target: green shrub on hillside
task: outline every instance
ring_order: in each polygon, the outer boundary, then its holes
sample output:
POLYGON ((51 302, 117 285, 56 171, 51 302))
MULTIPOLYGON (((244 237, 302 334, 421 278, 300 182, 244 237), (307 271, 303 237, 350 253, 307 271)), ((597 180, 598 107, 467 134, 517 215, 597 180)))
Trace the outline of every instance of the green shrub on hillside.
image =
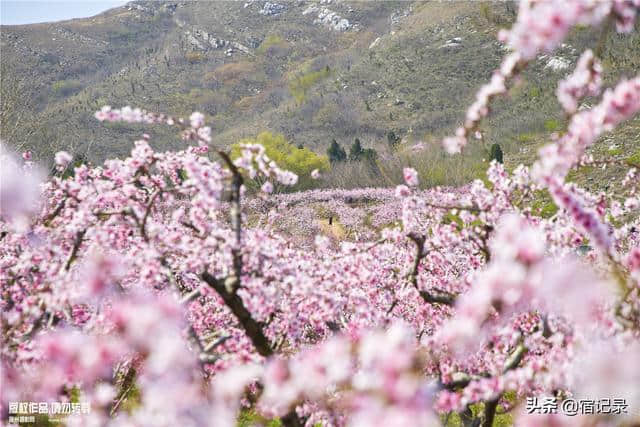
POLYGON ((262 42, 256 51, 259 54, 265 54, 271 47, 280 46, 286 44, 286 42, 280 35, 274 34, 269 34, 262 42))
POLYGON ((75 94, 83 89, 83 85, 80 81, 69 79, 57 81, 52 84, 52 90, 55 95, 61 97, 67 97, 75 94))
POLYGON ((328 66, 320 70, 308 72, 295 77, 289 84, 289 88, 292 95, 299 105, 303 103, 306 99, 306 96, 310 88, 317 83, 330 75, 330 69, 328 66))
POLYGON ((517 141, 521 143, 527 143, 531 142, 535 140, 535 135, 530 133, 522 133, 517 136, 517 141))
POLYGON ((545 130, 549 132, 553 132, 558 130, 560 127, 560 123, 558 120, 554 119, 550 119, 545 121, 544 126, 545 130))
POLYGON ((528 98, 533 99, 540 97, 541 93, 541 89, 539 87, 535 86, 531 86, 527 92, 526 95, 528 98))
POLYGON ((534 200, 531 205, 533 214, 540 216, 544 218, 550 218, 557 213, 558 209, 557 205, 552 201, 548 200, 548 198, 544 196, 540 196, 540 198, 534 200))
POLYGON ((185 59, 191 64, 195 64, 200 62, 204 59, 204 55, 198 52, 189 52, 185 54, 185 59))
MULTIPOLYGON (((240 156, 241 150, 241 144, 261 144, 265 149, 267 156, 272 160, 281 168, 298 174, 298 184, 293 188, 298 189, 306 189, 312 187, 314 182, 311 177, 311 172, 316 169, 323 171, 329 170, 329 162, 327 157, 318 154, 306 148, 300 148, 286 140, 284 136, 280 134, 276 134, 266 131, 261 133, 255 138, 250 138, 241 140, 237 143, 233 144, 231 148, 231 157, 235 159, 240 156)), ((255 181, 251 185, 257 188, 263 183, 255 181)), ((274 182, 275 190, 284 190, 274 182)))
POLYGON ((638 168, 640 168, 640 149, 626 159, 626 162, 631 166, 638 168))

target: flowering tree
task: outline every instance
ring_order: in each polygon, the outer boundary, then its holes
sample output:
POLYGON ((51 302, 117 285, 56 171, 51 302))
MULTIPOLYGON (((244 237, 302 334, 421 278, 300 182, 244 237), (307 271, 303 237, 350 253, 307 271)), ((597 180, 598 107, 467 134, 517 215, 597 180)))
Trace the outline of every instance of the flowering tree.
MULTIPOLYGON (((77 166, 69 178, 53 177, 44 182, 26 152, 22 162, 2 152, 0 269, 2 300, 2 413, 5 420, 13 413, 12 402, 82 401, 90 404, 91 412, 65 418, 68 425, 234 425, 241 410, 250 410, 288 425, 435 425, 455 415, 467 425, 492 425, 497 414, 509 412, 521 425, 616 423, 619 419, 600 414, 571 419, 557 414, 531 415, 522 407, 527 398, 546 397, 560 403, 574 397, 624 399, 631 409, 640 407, 640 256, 638 178, 631 167, 623 183, 607 194, 592 194, 565 180, 569 170, 611 159, 593 159, 586 150, 602 135, 640 111, 640 76, 607 89, 592 109, 578 110, 581 97, 600 95, 602 68, 594 52, 585 51, 572 74, 558 85, 558 99, 570 118, 567 131, 542 149, 532 169, 520 165, 511 174, 495 161, 488 170, 488 184, 478 181, 459 189, 418 190, 419 178, 414 169, 404 169, 405 184, 392 191, 358 190, 347 197, 378 197, 399 222, 374 236, 337 243, 319 234, 310 244, 294 244, 271 219, 297 204, 345 195, 341 193, 270 196, 264 190, 247 204, 243 176, 286 185, 296 184, 297 176, 276 166, 260 145, 244 145, 234 161, 224 151, 210 151, 211 131, 198 112, 185 120, 132 108, 99 110, 96 119, 174 126, 187 146, 180 152, 155 153, 144 134, 125 160, 110 160, 95 168, 77 166), (550 218, 536 217, 530 208, 541 190, 547 190, 560 210, 550 218)), ((461 151, 489 111, 490 103, 539 52, 553 50, 573 26, 614 23, 618 31, 632 31, 639 0, 566 1, 522 2, 516 24, 500 36, 512 50, 470 109, 463 127, 443 142, 449 152, 461 151)), ((62 151, 54 158, 59 170, 67 168, 72 158, 62 151)))

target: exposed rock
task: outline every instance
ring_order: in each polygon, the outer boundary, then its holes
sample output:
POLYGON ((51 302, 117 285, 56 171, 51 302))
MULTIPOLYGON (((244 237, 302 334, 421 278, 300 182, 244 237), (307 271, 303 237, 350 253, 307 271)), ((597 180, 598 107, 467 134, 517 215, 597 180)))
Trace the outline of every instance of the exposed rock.
POLYGON ((243 52, 243 53, 250 54, 251 52, 249 48, 237 42, 230 42, 231 45, 236 49, 243 52))
POLYGON ((188 31, 186 34, 187 38, 187 42, 193 47, 201 50, 205 50, 205 48, 200 42, 200 41, 191 34, 188 31))
POLYGON ((170 3, 168 4, 164 4, 164 7, 166 11, 170 13, 174 13, 177 9, 179 7, 183 6, 183 5, 176 3, 170 3))
POLYGON ((240 43, 223 39, 217 38, 203 30, 197 29, 192 33, 186 30, 185 34, 187 41, 193 48, 204 51, 211 49, 218 49, 227 48, 226 54, 229 56, 236 50, 247 54, 251 54, 250 48, 240 43))
MULTIPOLYGON (((64 38, 72 41, 78 43, 80 42, 90 44, 96 44, 107 45, 108 43, 107 41, 99 40, 94 39, 70 30, 66 28, 62 27, 56 27, 54 31, 58 34, 64 38)), ((55 38, 51 39, 55 41, 55 38)))
POLYGON ((316 5, 311 5, 305 9, 302 13, 302 15, 305 15, 314 13, 320 10, 320 8, 316 5))
POLYGON ((126 10, 130 11, 135 10, 143 12, 148 12, 149 10, 141 5, 133 3, 126 4, 128 5, 123 6, 126 10))
POLYGON ((398 24, 407 17, 413 12, 413 8, 411 5, 410 7, 404 10, 395 12, 390 16, 391 24, 394 25, 398 24))
POLYGON ((564 58, 555 56, 549 59, 546 64, 544 68, 547 69, 549 68, 553 71, 560 71, 566 69, 570 66, 570 61, 564 58))
POLYGON ((453 48, 462 47, 462 38, 460 37, 456 37, 449 40, 447 40, 447 42, 441 46, 440 45, 441 50, 443 48, 453 48))
POLYGON ((333 25, 333 28, 338 31, 344 31, 350 28, 351 28, 351 26, 350 22, 346 19, 343 18, 333 25))
POLYGON ((564 43, 562 43, 560 47, 562 49, 564 49, 573 54, 576 54, 576 49, 572 46, 568 44, 564 43))
POLYGON ((178 8, 184 7, 187 4, 184 2, 150 2, 151 5, 147 4, 139 4, 131 2, 121 7, 129 11, 135 11, 142 12, 147 15, 151 15, 154 16, 159 13, 163 13, 174 14, 178 8))
POLYGON ((377 37, 369 46, 369 49, 372 49, 378 45, 381 39, 381 37, 377 37))
POLYGON ((200 37, 213 48, 216 49, 222 48, 228 45, 229 43, 228 41, 221 39, 216 38, 211 35, 205 31, 201 30, 196 30, 196 34, 200 37))
POLYGON ((313 22, 316 24, 324 25, 338 31, 345 31, 353 27, 349 20, 343 18, 338 14, 325 7, 320 7, 316 5, 311 5, 301 13, 304 15, 313 14, 317 13, 317 18, 313 22))
POLYGON ((262 41, 260 38, 255 37, 251 37, 247 39, 248 47, 252 49, 258 49, 262 41))
POLYGON ((279 14, 285 11, 286 7, 284 5, 276 3, 272 3, 267 1, 259 12, 261 15, 270 16, 274 16, 279 14))

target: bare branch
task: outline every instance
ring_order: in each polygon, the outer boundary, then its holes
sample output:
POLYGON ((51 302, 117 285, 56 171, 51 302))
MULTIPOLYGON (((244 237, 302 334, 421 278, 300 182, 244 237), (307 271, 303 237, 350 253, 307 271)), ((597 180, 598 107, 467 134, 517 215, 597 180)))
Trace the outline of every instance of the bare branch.
MULTIPOLYGON (((492 427, 499 401, 502 395, 502 392, 496 397, 486 402, 485 401, 483 427, 492 427)), ((517 367, 518 366, 527 350, 523 343, 520 343, 513 352, 507 359, 503 368, 503 374, 517 367)))
POLYGON ((221 280, 216 278, 207 272, 203 272, 201 276, 204 281, 218 293, 228 307, 239 321, 243 329, 251 341, 254 347, 259 354, 265 357, 273 356, 274 352, 268 339, 264 333, 260 325, 251 315, 245 306, 241 298, 234 292, 230 292, 225 283, 221 280))
POLYGON ((140 224, 140 232, 146 242, 150 241, 146 232, 146 226, 147 220, 152 208, 156 198, 161 194, 162 194, 163 190, 157 190, 150 198, 148 203, 142 220, 140 224))
POLYGON ((64 207, 67 199, 63 199, 57 206, 54 211, 44 218, 43 223, 45 226, 49 226, 51 221, 57 217, 60 213, 64 207))
POLYGON ((417 280, 420 263, 424 256, 424 249, 425 237, 412 232, 407 236, 416 244, 416 252, 412 269, 408 279, 419 293, 421 297, 426 303, 435 304, 440 304, 452 306, 455 302, 455 296, 445 292, 438 291, 435 293, 419 289, 417 280))
POLYGON ((520 343, 516 348, 512 354, 507 359, 503 368, 503 374, 511 370, 516 368, 518 366, 527 350, 524 344, 520 343))
POLYGON ((77 256, 77 253, 81 245, 87 230, 86 229, 76 233, 76 237, 74 241, 73 247, 67 262, 64 269, 67 271, 70 269, 71 265, 75 260, 77 256))

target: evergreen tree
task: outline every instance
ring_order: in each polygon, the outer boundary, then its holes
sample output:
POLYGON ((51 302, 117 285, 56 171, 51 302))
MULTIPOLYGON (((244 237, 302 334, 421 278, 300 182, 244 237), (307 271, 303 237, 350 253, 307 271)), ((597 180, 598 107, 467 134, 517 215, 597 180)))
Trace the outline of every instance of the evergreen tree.
POLYGON ((387 137, 388 143, 391 148, 395 148, 396 145, 400 142, 401 138, 396 135, 394 131, 390 130, 389 132, 388 130, 387 137))
POLYGON ((364 153, 364 151, 358 138, 355 138, 355 140, 350 149, 349 156, 349 160, 352 161, 356 161, 360 160, 364 153))
POLYGON ((345 150, 339 145, 334 138, 331 145, 327 151, 328 158, 331 163, 345 161, 347 157, 345 150))
POLYGON ((500 145, 496 143, 495 143, 491 146, 490 151, 490 161, 496 160, 498 162, 502 164, 503 162, 503 152, 500 145))

